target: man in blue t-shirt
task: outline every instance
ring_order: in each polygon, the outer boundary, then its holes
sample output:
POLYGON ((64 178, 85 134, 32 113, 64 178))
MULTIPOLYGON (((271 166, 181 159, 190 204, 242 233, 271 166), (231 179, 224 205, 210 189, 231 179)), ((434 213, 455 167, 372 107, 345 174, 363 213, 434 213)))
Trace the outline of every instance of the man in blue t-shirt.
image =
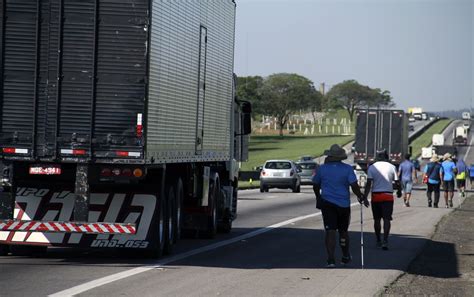
POLYGON ((452 157, 450 153, 446 153, 443 157, 443 161, 441 165, 441 173, 443 177, 442 181, 444 186, 444 195, 446 206, 446 208, 453 207, 454 186, 454 182, 456 171, 456 167, 454 163, 451 158, 452 157))
POLYGON ((347 158, 345 150, 335 143, 330 149, 325 151, 326 158, 325 163, 321 166, 313 178, 313 187, 316 197, 317 204, 316 207, 321 210, 325 229, 325 243, 328 256, 327 267, 331 268, 335 267, 336 229, 339 233, 339 241, 343 255, 341 261, 342 264, 348 264, 352 259, 349 248, 349 238, 348 229, 350 221, 350 197, 349 186, 362 204, 363 203, 367 208, 370 204, 361 192, 352 166, 346 164, 341 161, 347 158))
POLYGON ((404 202, 406 207, 410 207, 410 203, 409 203, 411 195, 413 183, 413 176, 417 181, 416 169, 414 164, 410 160, 411 155, 410 154, 406 154, 405 156, 405 160, 400 164, 398 172, 399 178, 401 182, 402 187, 404 194, 404 202))
POLYGON ((439 162, 439 158, 437 155, 433 155, 429 163, 425 166, 424 171, 425 176, 426 174, 427 180, 427 189, 428 207, 432 207, 432 194, 434 191, 434 208, 438 208, 438 206, 440 195, 440 184, 442 179, 441 172, 441 165, 439 162))

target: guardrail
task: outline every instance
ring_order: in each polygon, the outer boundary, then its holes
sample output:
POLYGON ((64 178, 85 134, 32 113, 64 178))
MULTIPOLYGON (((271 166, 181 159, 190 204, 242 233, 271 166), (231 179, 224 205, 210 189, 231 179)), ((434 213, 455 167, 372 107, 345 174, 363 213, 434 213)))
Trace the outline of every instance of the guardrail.
POLYGON ((439 119, 435 119, 431 121, 426 125, 422 127, 422 128, 415 132, 410 136, 409 137, 409 143, 410 143, 423 134, 433 125, 441 119, 440 117, 439 119))

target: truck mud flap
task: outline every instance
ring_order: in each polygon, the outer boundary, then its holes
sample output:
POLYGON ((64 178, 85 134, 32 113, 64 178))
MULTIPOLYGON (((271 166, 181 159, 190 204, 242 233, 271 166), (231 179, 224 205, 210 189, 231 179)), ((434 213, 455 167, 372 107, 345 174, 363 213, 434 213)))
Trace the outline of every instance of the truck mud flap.
MULTIPOLYGON (((150 194, 151 191, 130 190, 130 187, 114 186, 113 192, 106 188, 91 187, 90 208, 88 216, 88 222, 108 222, 136 224, 136 234, 131 235, 119 234, 112 235, 105 234, 66 233, 60 232, 56 233, 17 231, 0 231, 0 244, 25 245, 67 246, 85 248, 123 248, 146 249, 152 248, 157 245, 158 223, 156 217, 160 206, 157 194, 150 194)), ((52 222, 50 221, 65 222, 73 220, 75 196, 73 188, 57 187, 49 187, 30 185, 19 185, 17 189, 14 216, 14 220, 52 222)))

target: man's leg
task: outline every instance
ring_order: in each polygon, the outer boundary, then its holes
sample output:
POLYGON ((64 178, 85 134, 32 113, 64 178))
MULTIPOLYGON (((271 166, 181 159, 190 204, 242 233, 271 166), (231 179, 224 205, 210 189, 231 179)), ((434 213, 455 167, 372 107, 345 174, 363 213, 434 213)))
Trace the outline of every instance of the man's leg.
POLYGON ((432 199, 433 185, 429 183, 427 185, 427 193, 428 203, 428 207, 431 207, 432 205, 432 199))
POLYGON ((378 246, 381 242, 381 223, 380 221, 382 216, 380 206, 380 202, 372 202, 371 205, 373 215, 374 223, 374 228, 377 244, 378 246))
POLYGON ((376 237, 377 242, 381 242, 381 220, 379 217, 378 219, 374 219, 374 229, 376 237))
POLYGON ((328 265, 330 261, 334 262, 335 261, 335 257, 336 237, 336 230, 326 230, 325 241, 328 258, 328 265))
POLYGON ((434 207, 437 208, 438 208, 438 205, 440 197, 440 184, 436 184, 435 186, 434 184, 434 207))
POLYGON ((393 209, 393 206, 394 202, 392 201, 390 202, 383 202, 382 205, 382 209, 384 225, 383 227, 384 229, 384 238, 382 244, 382 249, 384 250, 388 250, 388 239, 390 232, 393 209))
POLYGON ((448 191, 449 193, 447 186, 448 188, 448 182, 444 182, 444 196, 446 207, 449 207, 448 200, 448 191))
POLYGON ((347 258, 350 257, 349 240, 349 235, 348 231, 339 231, 339 236, 340 246, 342 251, 343 257, 347 258))
POLYGON ((391 227, 391 220, 386 218, 383 219, 384 223, 384 227, 383 225, 384 231, 384 242, 388 242, 388 239, 391 227))

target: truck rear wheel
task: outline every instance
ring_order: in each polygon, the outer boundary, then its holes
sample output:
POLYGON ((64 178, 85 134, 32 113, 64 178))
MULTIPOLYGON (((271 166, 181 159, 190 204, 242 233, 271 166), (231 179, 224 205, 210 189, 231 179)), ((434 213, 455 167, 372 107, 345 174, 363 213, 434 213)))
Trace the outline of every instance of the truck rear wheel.
POLYGON ((37 246, 17 245, 11 245, 10 248, 10 252, 15 256, 27 256, 40 257, 47 253, 47 247, 45 246, 37 246))
POLYGON ((166 206, 165 203, 165 198, 159 192, 159 199, 158 197, 159 202, 158 209, 157 213, 155 215, 157 216, 155 220, 156 224, 155 237, 156 235, 156 243, 154 247, 150 249, 145 252, 145 256, 151 258, 158 258, 162 256, 165 246, 165 239, 164 235, 165 223, 165 218, 164 214, 166 206))
POLYGON ((9 247, 8 245, 0 244, 0 256, 4 256, 8 255, 9 251, 9 247))
POLYGON ((174 238, 175 242, 180 239, 181 239, 182 217, 181 212, 182 212, 182 208, 184 197, 184 188, 183 183, 181 178, 178 178, 175 186, 176 194, 175 201, 176 203, 174 221, 175 219, 174 225, 175 223, 174 233, 175 231, 174 238))
POLYGON ((210 239, 214 238, 217 232, 217 199, 219 191, 220 191, 219 186, 218 180, 214 180, 216 181, 210 181, 209 190, 209 203, 210 213, 207 219, 207 230, 203 233, 204 237, 210 239))
POLYGON ((165 239, 164 248, 164 254, 171 254, 173 246, 176 241, 174 237, 175 235, 176 210, 175 204, 176 198, 175 194, 175 190, 173 186, 169 186, 166 190, 166 196, 165 209, 164 218, 165 216, 164 225, 164 241, 165 239))

